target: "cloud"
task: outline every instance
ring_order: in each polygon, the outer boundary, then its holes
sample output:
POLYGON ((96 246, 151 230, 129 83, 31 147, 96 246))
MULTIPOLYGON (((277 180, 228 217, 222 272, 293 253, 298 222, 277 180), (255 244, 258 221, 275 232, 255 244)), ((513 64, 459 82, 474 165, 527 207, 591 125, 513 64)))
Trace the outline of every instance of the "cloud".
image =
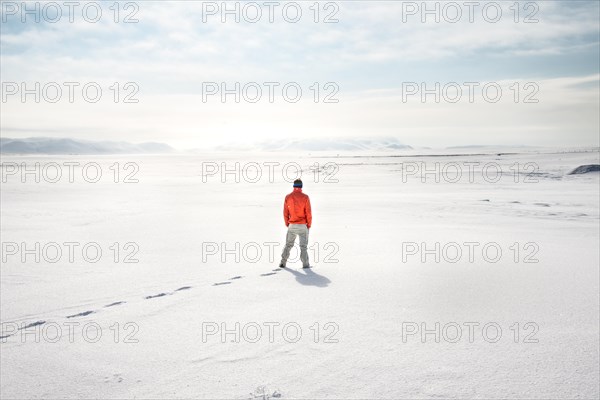
MULTIPOLYGON (((138 23, 114 23, 108 3, 104 5, 105 18, 93 25, 77 17, 76 22, 25 24, 12 20, 2 26, 2 58, 0 62, 3 81, 28 82, 99 82, 105 89, 114 83, 135 82, 139 87, 140 104, 32 104, 11 100, 3 105, 2 126, 26 130, 59 129, 89 138, 100 135, 116 138, 123 134, 135 141, 154 140, 195 144, 220 138, 227 141, 250 134, 263 138, 281 135, 413 135, 408 143, 432 145, 441 140, 449 144, 465 132, 476 135, 489 124, 490 142, 524 138, 509 133, 519 122, 522 130, 532 129, 531 141, 542 140, 535 132, 552 132, 554 142, 596 142, 598 123, 593 107, 597 105, 598 2, 536 2, 538 23, 523 24, 522 20, 531 10, 520 9, 519 23, 514 23, 513 2, 501 2, 504 17, 497 23, 489 23, 476 12, 473 24, 464 17, 459 23, 421 23, 421 15, 403 15, 402 2, 338 2, 337 24, 314 23, 311 3, 303 3, 303 19, 296 24, 286 23, 277 12, 274 24, 264 20, 254 23, 222 23, 216 15, 203 22, 202 2, 172 2, 167 6, 158 2, 139 2, 138 23), (537 81, 545 100, 536 108, 518 107, 508 104, 443 106, 424 104, 408 105, 398 101, 398 88, 408 79, 429 82, 470 81, 537 81), (334 81, 340 86, 340 105, 305 102, 295 104, 206 104, 199 101, 203 82, 300 82, 310 99, 310 84, 334 81), (510 115, 511 125, 497 119, 497 114, 510 115), (575 125, 577 134, 564 134, 575 125), (552 113, 553 127, 544 112, 552 113), (583 87, 573 82, 581 78, 583 87)), ((320 20, 332 10, 320 9, 320 20)))

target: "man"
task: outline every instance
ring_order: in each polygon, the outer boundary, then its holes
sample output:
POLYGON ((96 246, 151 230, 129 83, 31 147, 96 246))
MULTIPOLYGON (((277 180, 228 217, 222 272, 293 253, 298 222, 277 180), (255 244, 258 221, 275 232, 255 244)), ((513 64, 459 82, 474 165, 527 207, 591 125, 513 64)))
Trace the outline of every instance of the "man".
POLYGON ((312 216, 309 196, 302 192, 302 181, 299 179, 294 181, 293 186, 293 192, 289 194, 285 197, 283 214, 285 224, 288 228, 286 239, 286 244, 282 254, 282 259, 279 268, 285 268, 292 247, 293 247, 296 237, 299 236, 299 241, 301 252, 300 257, 304 268, 310 268, 307 249, 308 239, 308 235, 312 222, 312 216))

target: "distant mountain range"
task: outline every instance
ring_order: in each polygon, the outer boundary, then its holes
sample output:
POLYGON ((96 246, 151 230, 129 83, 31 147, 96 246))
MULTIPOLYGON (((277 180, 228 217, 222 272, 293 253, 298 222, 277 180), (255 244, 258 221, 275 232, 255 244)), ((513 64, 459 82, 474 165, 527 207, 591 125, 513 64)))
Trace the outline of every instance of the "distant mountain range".
POLYGON ((22 139, 0 138, 0 153, 7 154, 49 154, 53 155, 66 154, 144 154, 167 153, 173 152, 176 150, 164 143, 149 142, 136 144, 125 142, 79 140, 64 138, 53 138, 36 137, 22 139))
MULTIPOLYGON (((178 151, 165 143, 149 142, 136 144, 122 141, 95 141, 63 138, 33 137, 16 139, 10 138, 0 138, 0 153, 7 154, 46 154, 50 155, 71 154, 144 154, 169 153, 178 151)), ((221 151, 280 151, 291 152, 300 151, 304 152, 317 151, 370 151, 393 150, 409 150, 413 147, 404 144, 395 138, 309 138, 305 139, 284 139, 242 144, 238 143, 217 146, 212 150, 221 151)))
POLYGON ((214 150, 225 151, 355 151, 400 150, 409 150, 413 147, 404 144, 395 138, 387 138, 333 138, 285 139, 264 141, 252 144, 233 144, 217 146, 214 150))
MULTIPOLYGON (((484 153, 503 152, 501 153, 544 150, 540 148, 524 146, 474 145, 453 146, 444 148, 432 149, 425 147, 413 147, 405 144, 395 137, 377 137, 353 138, 326 137, 322 138, 286 138, 256 142, 234 142, 217 146, 212 148, 202 148, 182 151, 186 153, 203 153, 208 151, 261 152, 316 152, 320 151, 337 152, 374 152, 381 151, 385 152, 402 151, 430 151, 437 154, 446 150, 454 153, 459 150, 469 152, 478 151, 484 153)), ((33 137, 29 138, 0 138, 0 154, 40 154, 55 155, 78 154, 84 155, 105 154, 153 154, 176 153, 181 152, 167 144, 158 142, 133 143, 122 141, 97 141, 66 138, 33 137)), ((595 147, 592 151, 599 151, 595 147)))

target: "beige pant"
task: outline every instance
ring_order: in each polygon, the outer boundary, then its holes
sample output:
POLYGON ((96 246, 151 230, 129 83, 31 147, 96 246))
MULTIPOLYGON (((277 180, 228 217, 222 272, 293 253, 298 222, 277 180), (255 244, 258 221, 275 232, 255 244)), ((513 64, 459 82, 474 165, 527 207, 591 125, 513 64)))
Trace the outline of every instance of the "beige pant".
POLYGON ((309 231, 306 224, 289 224, 286 239, 286 244, 284 249, 282 253, 282 257, 281 264, 285 266, 290 255, 290 251, 294 245, 297 236, 299 237, 300 253, 300 258, 304 267, 309 267, 309 262, 307 249, 308 241, 308 237, 309 231))

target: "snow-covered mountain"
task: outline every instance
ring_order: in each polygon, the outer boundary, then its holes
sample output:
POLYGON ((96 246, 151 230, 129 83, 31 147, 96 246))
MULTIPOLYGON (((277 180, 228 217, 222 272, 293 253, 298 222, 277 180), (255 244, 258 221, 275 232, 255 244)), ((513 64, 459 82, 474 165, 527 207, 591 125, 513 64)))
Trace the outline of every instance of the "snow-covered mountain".
POLYGON ((172 147, 164 143, 148 142, 136 144, 127 142, 101 141, 78 140, 67 138, 57 138, 34 137, 20 139, 0 138, 0 152, 6 154, 145 154, 168 153, 175 151, 172 147))

